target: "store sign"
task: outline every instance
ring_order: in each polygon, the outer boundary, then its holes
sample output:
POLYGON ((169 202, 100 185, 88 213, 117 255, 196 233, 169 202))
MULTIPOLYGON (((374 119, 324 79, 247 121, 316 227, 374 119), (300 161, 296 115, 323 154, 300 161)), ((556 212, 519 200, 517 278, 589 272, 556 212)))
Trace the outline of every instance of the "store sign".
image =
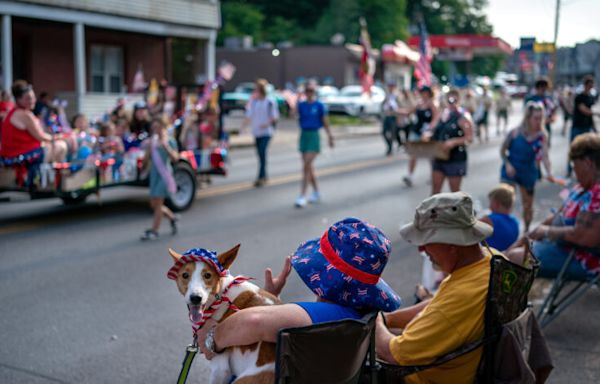
POLYGON ((546 43, 536 43, 538 42, 534 43, 534 52, 537 53, 553 53, 555 50, 555 45, 552 43, 544 42, 546 43))

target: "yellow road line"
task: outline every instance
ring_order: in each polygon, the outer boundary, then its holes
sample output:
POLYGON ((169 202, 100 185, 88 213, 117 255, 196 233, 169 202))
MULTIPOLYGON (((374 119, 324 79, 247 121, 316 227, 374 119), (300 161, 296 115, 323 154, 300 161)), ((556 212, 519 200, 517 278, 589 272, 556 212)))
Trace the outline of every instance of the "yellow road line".
POLYGON ((39 223, 20 223, 16 224, 8 225, 4 227, 0 227, 0 235, 4 235, 19 232, 32 231, 30 230, 36 229, 43 226, 39 223))
MULTIPOLYGON (((387 157, 385 158, 367 160, 367 161, 341 165, 324 168, 316 172, 318 177, 322 177, 337 174, 370 168, 392 163, 397 160, 393 158, 387 157)), ((197 198, 210 197, 235 193, 254 189, 253 182, 240 182, 238 183, 201 189, 197 193, 197 198)), ((297 173, 275 177, 269 180, 266 186, 275 186, 301 181, 301 173, 297 173)))

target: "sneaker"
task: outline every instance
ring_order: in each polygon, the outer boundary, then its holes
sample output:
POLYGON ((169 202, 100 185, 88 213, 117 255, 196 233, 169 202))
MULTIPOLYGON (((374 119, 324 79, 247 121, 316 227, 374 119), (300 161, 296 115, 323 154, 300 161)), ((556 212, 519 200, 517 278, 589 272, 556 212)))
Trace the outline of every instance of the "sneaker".
POLYGON ((180 219, 180 215, 176 214, 175 213, 173 220, 170 220, 172 235, 176 235, 178 231, 178 223, 180 219))
POLYGON ((408 175, 403 177, 403 181, 407 187, 412 187, 413 184, 412 177, 408 175))
POLYGON ((157 240, 159 238, 159 234, 156 232, 152 230, 146 230, 142 236, 141 235, 140 240, 145 241, 157 240))
POLYGON ((311 195, 308 200, 308 202, 313 204, 315 203, 319 203, 321 199, 320 193, 316 191, 314 191, 311 195))
POLYGON ((300 208, 304 207, 307 205, 307 201, 305 197, 301 195, 301 196, 298 197, 295 202, 295 207, 300 208))
POLYGON ((254 183, 254 187, 259 188, 259 187, 263 187, 266 183, 266 179, 262 178, 261 179, 257 179, 254 183))

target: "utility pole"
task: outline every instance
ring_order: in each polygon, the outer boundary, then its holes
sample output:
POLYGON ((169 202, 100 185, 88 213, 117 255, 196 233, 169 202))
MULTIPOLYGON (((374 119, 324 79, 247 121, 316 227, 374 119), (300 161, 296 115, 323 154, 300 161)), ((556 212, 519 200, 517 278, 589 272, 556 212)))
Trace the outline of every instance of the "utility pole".
POLYGON ((554 86, 556 78, 557 56, 557 41, 559 24, 561 0, 556 0, 555 20, 554 27, 554 36, 553 43, 554 47, 552 63, 551 80, 554 86))

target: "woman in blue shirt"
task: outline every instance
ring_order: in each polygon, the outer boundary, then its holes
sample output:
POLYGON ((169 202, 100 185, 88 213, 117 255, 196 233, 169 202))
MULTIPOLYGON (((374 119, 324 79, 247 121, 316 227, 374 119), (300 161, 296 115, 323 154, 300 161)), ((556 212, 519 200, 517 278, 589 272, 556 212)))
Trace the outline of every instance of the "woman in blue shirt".
POLYGON ((301 186, 301 192, 294 205, 299 208, 306 206, 307 202, 316 203, 320 201, 320 196, 313 164, 315 159, 320 151, 320 135, 319 131, 323 126, 328 136, 328 144, 332 149, 334 145, 333 137, 330 130, 325 106, 316 99, 316 91, 313 85, 308 85, 305 91, 306 100, 299 103, 297 108, 300 128, 301 132, 299 140, 299 150, 302 156, 303 171, 301 186), (307 201, 306 195, 309 184, 313 186, 313 192, 307 201))

